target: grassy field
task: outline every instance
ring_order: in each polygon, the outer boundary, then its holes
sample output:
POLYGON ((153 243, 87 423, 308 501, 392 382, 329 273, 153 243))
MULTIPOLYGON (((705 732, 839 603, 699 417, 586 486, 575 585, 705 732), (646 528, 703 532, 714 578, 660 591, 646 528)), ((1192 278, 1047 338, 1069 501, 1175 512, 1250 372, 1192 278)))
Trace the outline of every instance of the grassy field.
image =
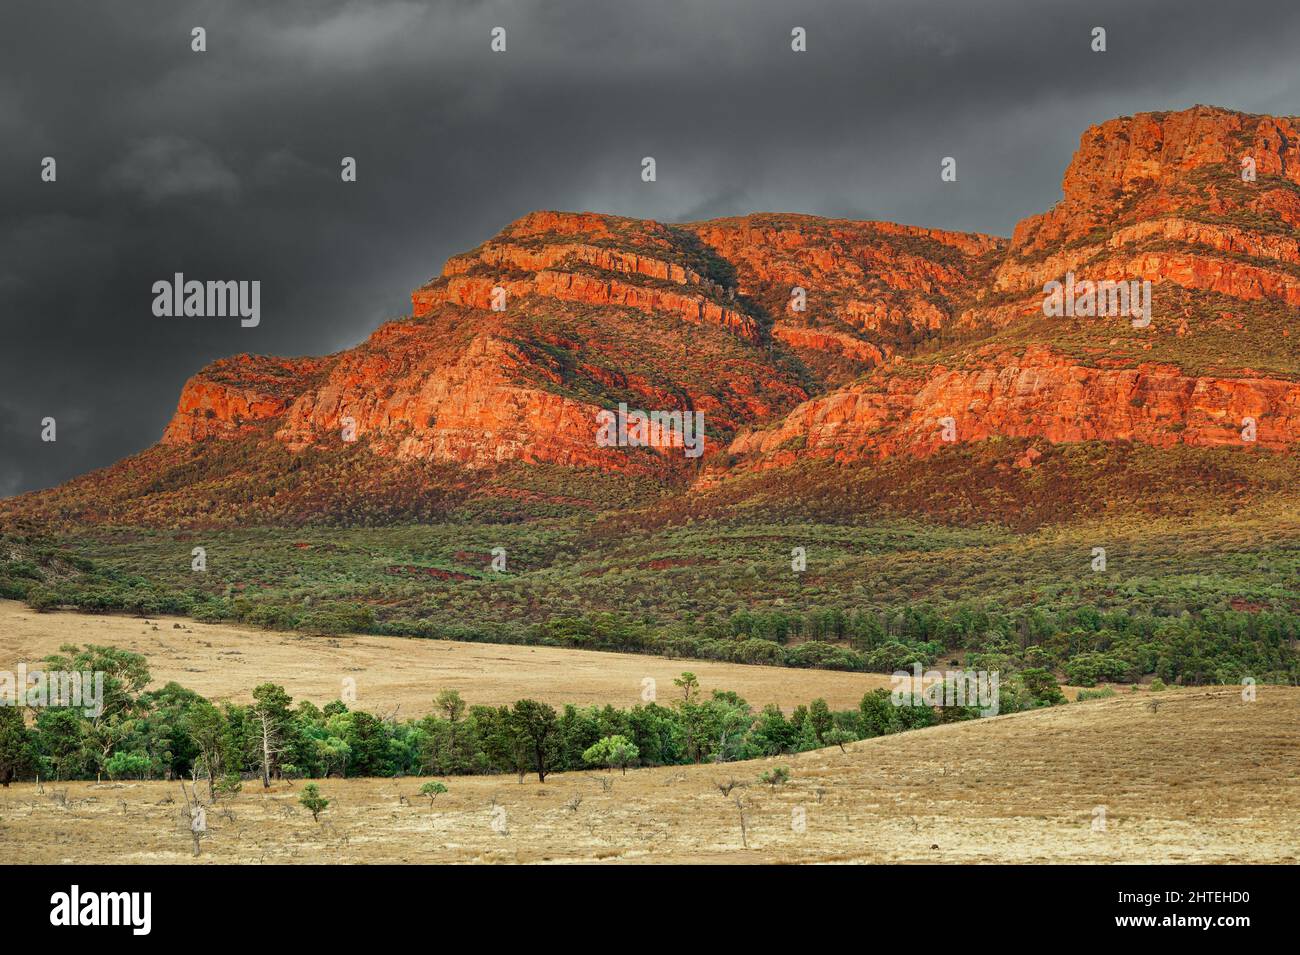
POLYGON ((325 780, 318 785, 331 804, 316 822, 297 802, 303 783, 282 783, 265 792, 255 782, 210 810, 200 858, 194 859, 178 782, 18 784, 0 792, 0 840, 19 848, 10 861, 41 863, 239 863, 894 862, 1295 863, 1300 860, 1299 688, 1260 687, 1258 701, 1244 703, 1238 688, 1170 690, 1154 709, 1145 693, 926 729, 775 760, 552 776, 543 784, 502 776, 447 779, 449 790, 430 807, 416 778, 325 780), (759 773, 779 765, 789 767, 790 781, 776 788, 758 782, 759 773), (739 784, 725 796, 718 786, 732 780, 739 784), (1093 830, 1103 806, 1105 830, 1093 830))
POLYGON ((248 703, 255 685, 270 680, 283 685, 290 695, 322 706, 340 697, 344 678, 355 680, 356 707, 405 719, 427 715, 439 690, 454 689, 470 704, 504 705, 525 697, 560 704, 632 706, 642 702, 647 678, 665 699, 676 694, 671 681, 685 669, 696 673, 706 693, 714 689, 735 690, 758 707, 775 702, 786 711, 820 697, 834 709, 853 709, 867 690, 891 684, 888 675, 780 668, 670 659, 648 655, 371 636, 319 636, 271 632, 223 624, 204 624, 178 618, 149 618, 69 613, 36 614, 15 601, 0 601, 0 670, 13 670, 20 661, 32 666, 67 643, 107 645, 146 655, 155 688, 173 680, 209 698, 248 703))

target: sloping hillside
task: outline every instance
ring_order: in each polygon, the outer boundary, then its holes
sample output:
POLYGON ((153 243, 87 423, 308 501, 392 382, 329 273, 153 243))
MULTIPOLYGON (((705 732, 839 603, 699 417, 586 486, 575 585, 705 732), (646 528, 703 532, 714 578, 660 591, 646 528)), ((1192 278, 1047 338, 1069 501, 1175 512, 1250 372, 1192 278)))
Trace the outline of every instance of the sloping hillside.
POLYGON ((616 862, 1203 863, 1295 864, 1300 858, 1300 792, 1293 767, 1300 755, 1300 689, 1261 687, 1257 702, 1242 702, 1240 689, 1184 690, 1082 703, 909 732, 775 760, 587 774, 550 775, 544 785, 500 777, 454 777, 432 808, 419 796, 420 778, 321 780, 320 794, 332 802, 318 824, 297 805, 300 786, 283 782, 268 793, 247 789, 229 804, 229 813, 211 813, 201 860, 191 860, 189 832, 176 825, 177 783, 66 783, 43 796, 28 782, 0 791, 4 836, 23 848, 24 862, 184 863, 483 862, 516 863, 616 862), (775 788, 758 782, 761 771, 788 766, 790 780, 775 788))

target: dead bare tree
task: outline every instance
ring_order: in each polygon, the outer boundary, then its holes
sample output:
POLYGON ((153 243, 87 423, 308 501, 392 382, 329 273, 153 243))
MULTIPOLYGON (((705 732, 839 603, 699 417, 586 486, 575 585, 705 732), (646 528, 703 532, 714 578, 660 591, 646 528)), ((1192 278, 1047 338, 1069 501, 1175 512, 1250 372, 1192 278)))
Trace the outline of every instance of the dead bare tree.
POLYGON ((182 828, 188 830, 192 838, 192 846, 193 856, 197 858, 200 854, 200 848, 201 840, 207 836, 207 806, 203 803, 196 786, 192 786, 192 792, 187 790, 184 781, 179 784, 187 807, 179 813, 179 821, 182 828))
POLYGON ((269 789, 271 769, 284 749, 277 715, 270 707, 254 704, 251 711, 260 740, 262 756, 261 765, 262 786, 269 789))
POLYGON ((741 793, 737 792, 734 797, 735 803, 738 810, 742 837, 742 847, 748 849, 747 836, 748 812, 748 807, 746 803, 743 799, 741 793))

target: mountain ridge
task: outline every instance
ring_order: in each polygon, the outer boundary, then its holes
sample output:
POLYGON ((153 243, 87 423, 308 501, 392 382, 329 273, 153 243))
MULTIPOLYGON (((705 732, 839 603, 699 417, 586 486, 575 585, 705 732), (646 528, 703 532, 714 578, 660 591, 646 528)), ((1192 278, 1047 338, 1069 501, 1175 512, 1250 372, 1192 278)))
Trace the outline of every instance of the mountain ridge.
MULTIPOLYGON (((235 356, 210 363, 187 382, 158 446, 137 456, 173 475, 202 472, 212 481, 274 471, 271 460, 356 469, 369 459, 376 473, 406 473, 418 498, 421 468, 439 470, 435 494, 495 481, 474 474, 539 466, 573 470, 578 485, 594 473, 656 480, 669 489, 714 487, 733 473, 795 467, 807 457, 845 462, 901 454, 927 456, 948 443, 1007 438, 1056 443, 1092 441, 1289 451, 1300 438, 1300 349, 1291 333, 1300 282, 1300 120, 1201 107, 1117 118, 1087 129, 1065 174, 1061 202, 1018 223, 1011 237, 775 212, 675 224, 588 212, 532 211, 474 249, 451 257, 438 275, 413 291, 411 316, 383 324, 357 347, 322 357, 235 356), (603 447, 595 440, 597 413, 619 407, 703 412, 709 451, 696 463, 675 447, 603 447), (1044 284, 1076 271, 1092 280, 1151 282, 1153 323, 1140 329, 1125 316, 1047 318, 1042 307, 1044 284)), ((0 504, 0 520, 32 513, 98 521, 85 480, 0 504)), ((96 489, 120 520, 167 519, 144 500, 156 482, 123 481, 130 459, 96 489)), ((1032 469, 1036 456, 1024 453, 1015 466, 1032 469)))

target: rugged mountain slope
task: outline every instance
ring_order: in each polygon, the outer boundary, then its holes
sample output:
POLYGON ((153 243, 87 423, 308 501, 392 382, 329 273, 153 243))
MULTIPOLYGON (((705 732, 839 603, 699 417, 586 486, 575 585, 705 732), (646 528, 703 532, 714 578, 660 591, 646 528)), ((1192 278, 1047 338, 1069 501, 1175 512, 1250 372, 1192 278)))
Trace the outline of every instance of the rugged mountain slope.
POLYGON ((850 380, 898 353, 906 354, 947 327, 975 291, 986 285, 1006 250, 1006 241, 997 237, 897 225, 891 223, 825 219, 809 216, 768 214, 707 221, 687 226, 734 268, 739 289, 773 318, 772 334, 832 384, 850 380), (797 301, 793 291, 804 290, 797 301))
POLYGON ((1300 292, 1300 121, 1200 108, 1116 119, 1084 132, 1056 208, 1020 223, 1011 240, 880 223, 770 214, 675 225, 589 213, 532 212, 477 248, 448 260, 441 274, 412 293, 412 315, 383 325, 359 346, 324 358, 235 357, 213 363, 189 380, 159 446, 61 488, 0 503, 0 521, 171 524, 429 519, 486 507, 507 516, 620 506, 627 498, 703 488, 814 458, 840 463, 881 456, 925 456, 952 444, 1010 438, 1016 466, 1030 468, 1050 443, 1095 441, 1281 451, 1300 441, 1300 336, 1293 334, 1300 292), (604 447, 597 440, 598 414, 622 403, 635 410, 702 413, 707 437, 700 459, 677 447, 604 447), (1151 282, 1151 322, 1136 327, 1128 315, 1047 317, 1043 287, 1069 273, 1080 279, 1151 282), (1243 156, 1255 175, 1243 181, 1243 156))
POLYGON ((432 519, 474 501, 524 501, 543 508, 620 506, 627 494, 684 487, 701 463, 678 447, 602 447, 596 440, 599 412, 625 403, 631 410, 701 412, 706 433, 704 458, 721 451, 740 428, 774 420, 845 374, 871 367, 885 355, 926 337, 956 314, 955 301, 976 275, 986 275, 1001 240, 878 224, 836 222, 804 217, 758 217, 682 227, 596 214, 540 212, 527 215, 478 248, 450 259, 440 275, 412 293, 412 316, 385 324, 357 347, 327 357, 290 359, 243 355, 215 362, 188 381, 159 445, 96 474, 0 505, 0 517, 12 521, 171 524, 432 519), (767 306, 798 280, 811 289, 808 325, 772 320, 767 306), (772 250, 742 256, 745 242, 767 243, 772 250))
MULTIPOLYGON (((768 353, 766 331, 730 288, 707 273, 713 263, 695 249, 687 234, 653 223, 599 216, 533 213, 479 248, 449 261, 441 276, 413 293, 413 316, 383 325, 362 345, 323 360, 275 363, 279 375, 267 375, 259 358, 236 359, 250 374, 236 374, 229 363, 218 363, 189 381, 163 442, 177 444, 259 430, 292 450, 338 445, 351 418, 356 437, 382 458, 454 462, 479 467, 517 461, 596 466, 616 470, 665 463, 596 444, 596 412, 624 400, 630 408, 701 411, 709 434, 726 437, 742 424, 771 417, 807 396, 807 383, 797 364, 768 353), (500 308, 493 309, 493 289, 500 289, 500 308)), ((663 448, 661 457, 681 463, 683 450, 663 448)))
POLYGON ((986 294, 957 319, 975 341, 893 363, 852 385, 806 402, 775 427, 739 435, 730 448, 737 455, 756 455, 759 467, 787 464, 807 455, 846 461, 866 455, 930 454, 950 438, 962 443, 998 435, 1066 442, 1090 440, 1287 449, 1300 439, 1300 357, 1295 326, 1300 259, 1294 233, 1300 202, 1300 158, 1297 122, 1199 107, 1179 113, 1147 114, 1108 122, 1087 131, 1064 179, 1065 199, 1052 211, 1021 222, 986 294), (1151 324, 1137 328, 1129 315, 1046 317, 1043 287, 1071 272, 1079 279, 1152 282, 1151 324), (1242 156, 1254 159, 1256 180, 1242 182, 1242 156))

